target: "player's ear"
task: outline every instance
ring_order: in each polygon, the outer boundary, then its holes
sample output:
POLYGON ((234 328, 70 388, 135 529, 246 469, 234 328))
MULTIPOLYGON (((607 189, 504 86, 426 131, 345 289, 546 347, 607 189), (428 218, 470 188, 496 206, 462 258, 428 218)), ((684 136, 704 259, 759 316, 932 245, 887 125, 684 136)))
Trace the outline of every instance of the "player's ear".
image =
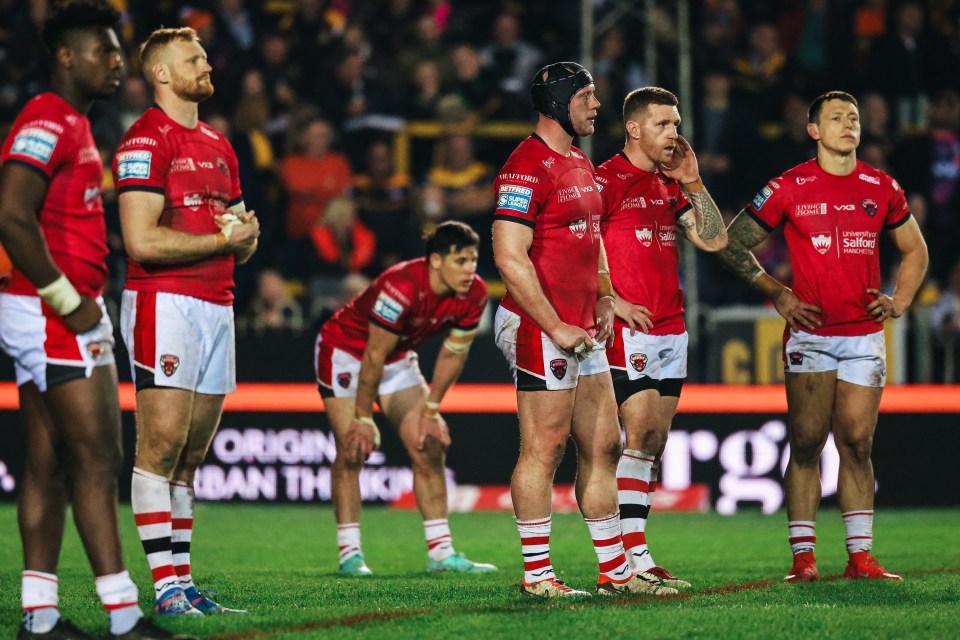
POLYGON ((155 62, 152 67, 152 73, 155 83, 165 84, 170 81, 170 75, 168 66, 161 62, 155 62))
POLYGON ((635 140, 640 140, 640 125, 635 121, 631 120, 626 123, 626 128, 628 136, 635 140))
POLYGON ((442 266, 443 256, 438 253, 434 252, 429 255, 428 260, 431 268, 438 269, 442 266))
POLYGON ((64 46, 57 47, 55 56, 59 64, 65 69, 71 69, 74 65, 74 57, 73 52, 70 47, 64 46))
POLYGON ((814 140, 819 141, 820 137, 818 125, 814 123, 807 123, 807 129, 808 135, 814 140))

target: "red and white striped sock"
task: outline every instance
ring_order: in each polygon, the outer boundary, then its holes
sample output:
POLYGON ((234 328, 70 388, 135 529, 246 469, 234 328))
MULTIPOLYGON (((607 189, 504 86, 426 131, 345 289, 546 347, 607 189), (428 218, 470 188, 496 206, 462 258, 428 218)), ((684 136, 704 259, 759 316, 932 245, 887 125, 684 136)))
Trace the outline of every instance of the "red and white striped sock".
POLYGON ((339 552, 339 562, 341 565, 347 560, 353 556, 358 554, 362 554, 361 544, 360 523, 345 523, 337 525, 337 541, 339 552))
POLYGON ((516 521, 521 543, 521 551, 524 563, 524 582, 531 584, 544 580, 556 578, 549 556, 549 541, 552 522, 551 517, 549 518, 523 521, 518 519, 516 521))
POLYGON ((788 521, 789 542, 794 555, 806 552, 814 552, 816 540, 815 531, 815 521, 788 521))
POLYGON ((182 588, 186 589, 194 586, 191 570, 190 553, 193 523, 194 505, 194 490, 191 485, 171 480, 169 484, 170 490, 172 526, 171 536, 172 562, 182 588))
POLYGON ((873 537, 872 532, 872 527, 874 514, 874 510, 860 510, 858 511, 851 511, 842 513, 844 523, 846 531, 846 546, 848 553, 865 552, 869 552, 872 548, 873 537))
POLYGON ((172 525, 170 492, 168 480, 162 476, 134 467, 131 486, 131 503, 138 531, 153 577, 156 599, 173 586, 179 587, 179 579, 173 565, 172 550, 172 525))
POLYGON ((598 560, 600 576, 599 583, 610 581, 620 584, 628 581, 633 575, 625 553, 621 536, 620 517, 618 511, 612 514, 596 519, 584 518, 591 535, 598 560))
POLYGON ((95 579, 96 590, 104 608, 108 612, 110 619, 110 632, 114 635, 121 635, 130 631, 144 615, 138 605, 138 591, 127 570, 125 570, 119 573, 100 576, 95 579))
POLYGON ((23 625, 28 632, 40 634, 49 632, 57 623, 60 617, 58 606, 58 579, 56 575, 37 571, 25 570, 22 574, 22 593, 23 625))
POLYGON ((425 537, 428 549, 428 557, 435 562, 441 562, 454 553, 451 534, 447 519, 424 520, 425 537))
POLYGON ((653 475, 655 456, 638 450, 624 449, 616 471, 623 545, 631 567, 635 571, 645 571, 655 566, 646 542, 645 527, 652 500, 654 486, 653 475))

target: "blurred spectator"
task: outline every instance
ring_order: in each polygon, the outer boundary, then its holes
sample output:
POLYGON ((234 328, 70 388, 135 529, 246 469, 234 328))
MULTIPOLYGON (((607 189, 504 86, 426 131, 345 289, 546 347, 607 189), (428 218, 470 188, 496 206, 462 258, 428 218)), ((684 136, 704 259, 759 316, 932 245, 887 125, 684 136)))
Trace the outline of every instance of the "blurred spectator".
POLYGON ((490 70, 483 67, 479 53, 471 45, 461 44, 454 47, 452 54, 454 69, 454 78, 451 88, 451 92, 460 98, 468 110, 472 112, 475 121, 483 121, 498 111, 504 103, 503 99, 499 92, 496 80, 490 70))
POLYGON ((696 144, 696 153, 703 181, 710 186, 711 193, 721 210, 736 206, 736 180, 742 179, 733 172, 733 155, 738 145, 747 146, 753 143, 744 139, 743 133, 746 128, 746 123, 736 109, 731 96, 731 79, 729 74, 720 70, 711 70, 704 73, 702 97, 699 101, 696 144))
POLYGON ((935 94, 928 107, 928 129, 925 135, 908 139, 896 148, 893 162, 894 174, 908 194, 917 193, 925 199, 927 208, 926 235, 930 253, 930 277, 941 283, 945 281, 960 243, 960 95, 956 89, 944 89, 935 94))
POLYGON ((376 141, 369 148, 366 160, 366 172, 356 175, 353 180, 353 194, 360 220, 376 236, 377 254, 374 261, 368 268, 370 275, 377 275, 386 268, 412 255, 409 249, 410 240, 418 237, 413 231, 411 216, 412 197, 410 176, 394 171, 391 148, 387 142, 376 141))
POLYGON ((267 34, 262 40, 260 48, 260 64, 259 69, 266 84, 266 93, 271 102, 271 113, 276 114, 289 110, 298 100, 304 89, 309 89, 310 81, 302 76, 299 58, 291 58, 289 54, 289 47, 285 40, 278 34, 267 34))
POLYGON ((771 23, 759 23, 750 29, 748 50, 735 58, 733 65, 733 85, 738 94, 737 98, 752 111, 753 119, 758 125, 760 129, 778 121, 782 112, 782 102, 788 86, 788 60, 780 45, 776 28, 771 23))
POLYGON ((870 52, 866 73, 866 79, 870 88, 875 89, 884 95, 893 109, 897 129, 908 134, 924 130, 926 114, 927 86, 932 79, 928 71, 935 66, 929 41, 921 37, 924 29, 924 8, 917 2, 907 1, 898 7, 893 31, 875 42, 870 52))
POLYGON ((321 263, 317 274, 342 276, 348 273, 364 271, 373 262, 376 250, 376 236, 358 219, 356 206, 352 199, 347 197, 336 197, 328 203, 323 216, 310 230, 310 236, 321 263))
POLYGON ((334 77, 331 82, 313 88, 314 102, 318 104, 324 117, 330 121, 339 123, 342 130, 357 126, 351 122, 364 116, 380 113, 390 113, 395 111, 393 101, 378 81, 372 68, 368 68, 366 59, 360 53, 347 53, 336 62, 334 77))
POLYGON ((539 48, 531 43, 521 39, 520 24, 517 16, 509 12, 503 12, 496 17, 493 27, 493 42, 481 49, 481 56, 484 66, 498 78, 500 91, 505 95, 504 106, 504 116, 527 120, 531 117, 531 100, 529 94, 529 87, 537 70, 543 65, 543 55, 539 48))
POLYGON ((298 333, 304 328, 304 316, 301 306, 290 293, 290 288, 277 270, 265 269, 258 274, 255 293, 246 312, 238 324, 245 327, 247 331, 256 333, 288 331, 298 333))
POLYGON ((431 120, 436 118, 438 110, 438 105, 442 95, 440 73, 436 63, 426 59, 417 65, 411 78, 411 84, 407 91, 408 95, 404 111, 407 118, 411 120, 431 120))
POLYGON ((284 276, 306 279, 310 276, 310 257, 314 252, 310 236, 311 231, 324 214, 328 204, 332 199, 345 193, 350 186, 351 176, 350 166, 345 156, 331 150, 333 132, 329 122, 315 118, 303 129, 294 152, 283 159, 280 169, 280 177, 287 196, 287 208, 285 218, 286 242, 282 257, 284 276))
POLYGON ((595 43, 596 54, 592 70, 597 98, 604 107, 599 112, 595 122, 596 130, 607 135, 594 136, 593 142, 595 149, 593 157, 608 157, 619 151, 623 145, 623 125, 620 106, 629 90, 647 85, 647 79, 634 51, 628 50, 624 29, 619 25, 614 25, 599 35, 595 43))
POLYGON ((442 35, 434 17, 430 15, 420 15, 415 24, 414 37, 403 43, 397 53, 397 64, 394 70, 403 77, 411 77, 422 62, 430 61, 436 64, 442 82, 448 82, 452 77, 452 65, 447 47, 442 40, 442 35))

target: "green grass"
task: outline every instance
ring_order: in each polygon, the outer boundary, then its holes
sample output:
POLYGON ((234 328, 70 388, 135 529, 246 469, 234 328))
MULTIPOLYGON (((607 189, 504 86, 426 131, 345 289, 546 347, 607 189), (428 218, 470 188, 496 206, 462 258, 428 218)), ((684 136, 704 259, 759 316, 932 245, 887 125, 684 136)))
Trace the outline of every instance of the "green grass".
MULTIPOLYGON (((960 635, 960 510, 885 510, 877 515, 875 552, 887 568, 905 575, 903 584, 829 579, 811 585, 785 585, 779 582, 788 568, 785 517, 747 513, 730 518, 711 514, 654 514, 648 529, 655 557, 673 572, 694 582, 691 594, 677 598, 546 602, 523 599, 514 586, 521 576, 519 544, 512 518, 503 512, 450 516, 456 548, 479 560, 493 562, 502 567, 498 574, 472 576, 426 575, 422 525, 417 514, 369 508, 365 511, 363 537, 367 561, 376 574, 372 579, 352 580, 337 577, 334 519, 330 508, 199 504, 194 539, 193 569, 201 587, 217 589, 224 605, 249 609, 249 616, 161 621, 169 628, 207 638, 242 640, 257 638, 516 638, 540 636, 580 638, 952 638, 960 635)), ((96 600, 91 573, 73 526, 68 526, 60 567, 62 613, 95 634, 106 632, 106 617, 96 600)), ((577 587, 588 588, 596 581, 596 561, 584 523, 575 515, 554 516, 551 556, 561 578, 577 587)), ((14 505, 0 505, 0 638, 14 638, 19 620, 19 576, 21 560, 14 505)), ((819 567, 823 576, 838 576, 844 568, 843 529, 837 511, 822 512, 817 532, 819 567)), ((146 609, 152 604, 149 574, 128 505, 121 508, 125 557, 146 609)))

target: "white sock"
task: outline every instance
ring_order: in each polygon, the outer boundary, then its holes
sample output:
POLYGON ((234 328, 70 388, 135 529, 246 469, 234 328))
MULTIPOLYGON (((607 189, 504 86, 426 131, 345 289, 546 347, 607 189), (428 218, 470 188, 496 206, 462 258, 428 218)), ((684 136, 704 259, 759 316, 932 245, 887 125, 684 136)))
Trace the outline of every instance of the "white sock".
POLYGON ((190 556, 193 523, 194 505, 194 488, 190 485, 170 480, 171 515, 172 527, 171 534, 172 561, 181 585, 185 589, 195 586, 192 579, 190 556))
POLYGON ((816 540, 815 531, 815 521, 788 521, 789 542, 794 555, 804 552, 814 552, 816 540))
POLYGON ((120 635, 129 632, 144 615, 138 605, 138 590, 126 570, 119 573, 97 577, 95 581, 96 589, 104 608, 108 612, 110 619, 110 632, 114 635, 120 635))
POLYGON ((342 564, 351 557, 358 554, 362 555, 360 525, 359 523, 346 523, 337 525, 337 542, 339 550, 339 563, 342 564))
POLYGON ((584 518, 592 538, 599 565, 600 580, 621 583, 627 582, 633 574, 625 554, 621 536, 620 517, 618 511, 604 517, 593 519, 584 518))
POLYGON ((23 622, 25 629, 32 633, 45 633, 50 631, 57 623, 60 617, 58 606, 58 579, 56 575, 37 571, 25 570, 22 574, 22 594, 23 622))
POLYGON ((428 557, 435 562, 441 562, 455 552, 452 543, 452 538, 447 519, 424 520, 425 537, 428 548, 428 557))
POLYGON ((179 579, 173 566, 171 537, 172 531, 170 490, 168 480, 162 476, 134 467, 131 485, 131 503, 140 538, 152 573, 156 599, 172 587, 179 586, 179 579))
POLYGON ((842 513, 846 531, 846 546, 849 553, 871 551, 873 542, 872 527, 874 514, 873 510, 860 510, 858 511, 851 511, 842 513))
POLYGON ((645 527, 649 513, 655 479, 654 473, 655 455, 637 450, 624 449, 616 471, 622 535, 622 539, 631 568, 635 571, 645 571, 656 566, 649 551, 645 535, 645 527))
POLYGON ((549 555, 549 539, 551 531, 552 519, 548 517, 544 519, 526 521, 516 520, 521 543, 521 549, 524 565, 524 582, 531 584, 541 581, 556 578, 549 555))

